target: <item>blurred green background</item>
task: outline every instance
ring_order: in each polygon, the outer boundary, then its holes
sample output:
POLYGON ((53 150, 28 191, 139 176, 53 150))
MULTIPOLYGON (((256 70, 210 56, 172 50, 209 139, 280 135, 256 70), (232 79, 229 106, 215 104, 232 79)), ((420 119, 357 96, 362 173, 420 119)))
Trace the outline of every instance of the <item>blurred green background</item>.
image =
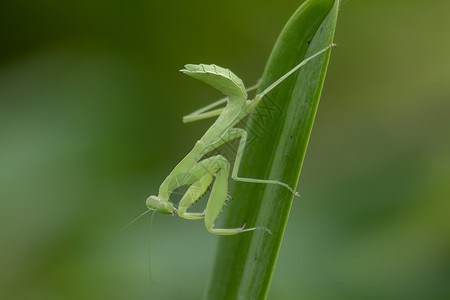
MULTIPOLYGON (((211 120, 183 125, 182 116, 220 97, 216 91, 179 73, 184 63, 214 63, 231 69, 250 86, 260 77, 272 47, 284 24, 302 1, 141 1, 2 1, 0 12, 0 299, 200 299, 204 293, 212 267, 217 237, 207 233, 202 223, 156 214, 150 234, 150 217, 146 216, 115 237, 110 238, 130 220, 145 210, 144 199, 157 191, 159 184, 208 127, 211 120), (152 284, 149 277, 149 256, 151 264, 152 284)), ((338 46, 333 52, 319 110, 298 188, 302 196, 294 202, 268 299, 450 299, 450 17, 450 1, 351 0, 342 5, 335 40, 338 46)))

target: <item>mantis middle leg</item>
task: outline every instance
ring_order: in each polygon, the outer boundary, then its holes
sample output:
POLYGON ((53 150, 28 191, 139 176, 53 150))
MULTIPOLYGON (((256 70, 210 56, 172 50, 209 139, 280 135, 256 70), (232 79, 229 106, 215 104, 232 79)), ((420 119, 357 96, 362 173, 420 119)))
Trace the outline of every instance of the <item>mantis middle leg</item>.
POLYGON ((244 182, 254 183, 275 184, 282 186, 286 188, 296 196, 301 196, 294 189, 287 184, 277 180, 269 180, 250 178, 239 177, 238 173, 240 166, 242 157, 245 150, 246 141, 247 137, 247 133, 244 129, 238 128, 233 128, 228 131, 228 133, 221 138, 218 142, 210 146, 211 150, 227 142, 240 137, 240 141, 238 147, 231 177, 234 180, 244 182))

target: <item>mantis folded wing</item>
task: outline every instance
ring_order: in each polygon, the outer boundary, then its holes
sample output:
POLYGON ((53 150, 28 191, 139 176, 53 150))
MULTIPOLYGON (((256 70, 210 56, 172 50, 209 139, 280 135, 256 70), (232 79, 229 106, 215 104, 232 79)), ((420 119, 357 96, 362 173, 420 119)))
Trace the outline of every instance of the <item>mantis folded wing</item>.
POLYGON ((245 223, 242 227, 234 228, 215 228, 214 224, 220 213, 227 199, 228 189, 228 178, 231 168, 230 163, 225 157, 218 155, 203 159, 205 155, 229 141, 240 138, 239 144, 231 175, 232 180, 252 183, 275 184, 282 186, 292 192, 296 196, 300 196, 288 184, 275 180, 268 180, 238 177, 238 173, 247 138, 247 132, 243 129, 233 127, 256 108, 264 96, 304 65, 311 60, 335 46, 335 44, 331 44, 320 51, 304 60, 256 96, 253 100, 249 100, 243 81, 229 70, 215 65, 200 65, 187 64, 182 72, 192 77, 200 80, 222 92, 226 97, 194 112, 184 117, 183 122, 192 122, 216 116, 218 117, 214 123, 196 143, 191 151, 178 164, 166 178, 160 186, 158 196, 153 195, 147 198, 146 205, 151 210, 156 210, 164 214, 177 214, 181 217, 187 219, 199 219, 204 218, 206 228, 209 232, 220 235, 231 235, 253 230, 260 229, 270 232, 267 228, 261 227, 245 228, 245 223), (206 191, 214 181, 205 211, 200 213, 186 212, 206 191), (176 209, 169 200, 171 193, 179 186, 190 185, 176 209), (209 111, 225 102, 226 107, 209 111))

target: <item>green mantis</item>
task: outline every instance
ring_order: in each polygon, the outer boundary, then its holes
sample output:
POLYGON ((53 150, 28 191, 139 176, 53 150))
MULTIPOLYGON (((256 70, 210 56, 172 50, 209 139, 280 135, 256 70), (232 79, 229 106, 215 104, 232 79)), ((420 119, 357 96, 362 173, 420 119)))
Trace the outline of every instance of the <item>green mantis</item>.
POLYGON ((209 232, 219 235, 230 235, 261 229, 271 232, 266 228, 260 227, 245 228, 245 223, 242 227, 234 228, 215 228, 215 222, 227 200, 228 192, 228 179, 230 172, 233 180, 251 183, 276 184, 286 188, 296 196, 300 196, 288 184, 275 180, 260 179, 239 177, 238 173, 240 164, 246 145, 247 133, 244 129, 233 127, 256 108, 264 96, 303 66, 311 60, 335 46, 335 44, 331 44, 304 60, 277 80, 264 90, 255 96, 254 100, 249 100, 242 80, 229 70, 215 65, 199 65, 187 64, 182 72, 211 86, 223 93, 226 97, 183 117, 183 122, 191 122, 217 116, 216 120, 201 138, 196 143, 193 148, 178 164, 166 178, 160 186, 158 196, 153 195, 147 198, 146 203, 149 210, 155 210, 165 214, 177 215, 183 218, 192 220, 204 218, 206 228, 209 232), (218 155, 203 159, 205 155, 224 144, 237 138, 241 138, 232 170, 230 163, 225 157, 218 155), (191 212, 187 211, 206 191, 213 182, 213 184, 206 208, 203 212, 191 212), (169 200, 171 193, 179 186, 190 185, 176 208, 169 200), (226 103, 225 107, 218 109, 210 110, 224 103, 226 103))

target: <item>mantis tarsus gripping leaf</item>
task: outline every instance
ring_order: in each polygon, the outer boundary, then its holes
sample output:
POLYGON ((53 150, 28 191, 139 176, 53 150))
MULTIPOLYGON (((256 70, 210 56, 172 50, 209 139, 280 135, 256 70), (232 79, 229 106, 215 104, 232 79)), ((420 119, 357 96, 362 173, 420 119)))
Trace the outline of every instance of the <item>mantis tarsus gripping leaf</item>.
POLYGON ((240 138, 239 144, 231 176, 233 180, 252 183, 275 184, 285 187, 295 195, 299 196, 290 186, 285 183, 275 180, 268 180, 238 177, 238 173, 241 160, 245 148, 247 133, 244 129, 233 127, 258 106, 263 97, 309 61, 325 52, 336 45, 332 44, 304 60, 260 93, 252 100, 248 100, 247 92, 241 79, 229 70, 213 65, 186 65, 182 72, 192 77, 200 80, 222 92, 227 98, 215 102, 184 117, 183 122, 191 122, 217 116, 217 120, 196 143, 194 147, 166 178, 160 186, 158 196, 147 197, 146 204, 150 210, 156 210, 164 214, 177 214, 184 219, 199 219, 204 218, 206 228, 209 232, 220 235, 231 235, 257 229, 262 229, 270 232, 267 228, 261 227, 245 228, 245 223, 242 227, 234 228, 215 228, 214 224, 227 199, 228 189, 228 179, 230 171, 230 163, 225 157, 218 155, 203 159, 204 156, 225 143, 234 139, 240 138), (186 212, 206 191, 216 177, 205 210, 200 213, 186 212), (171 193, 179 186, 190 185, 176 209, 169 199, 171 193), (215 110, 210 109, 226 102, 226 107, 215 110))

